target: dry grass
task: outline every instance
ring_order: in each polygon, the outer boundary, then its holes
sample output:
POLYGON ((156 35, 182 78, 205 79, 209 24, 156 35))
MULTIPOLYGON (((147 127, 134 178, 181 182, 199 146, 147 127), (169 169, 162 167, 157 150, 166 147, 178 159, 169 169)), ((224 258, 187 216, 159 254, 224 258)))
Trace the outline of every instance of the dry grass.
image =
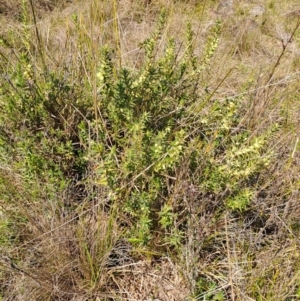
MULTIPOLYGON (((11 196, 11 206, 1 204, 1 224, 9 217, 21 216, 18 227, 18 244, 9 243, 1 245, 0 294, 3 300, 68 300, 73 301, 96 300, 150 300, 171 301, 200 300, 274 300, 291 301, 300 299, 300 272, 299 237, 300 233, 299 176, 300 169, 299 152, 299 73, 300 59, 299 30, 289 39, 299 24, 297 1, 235 1, 219 7, 217 1, 128 1, 84 1, 62 2, 41 0, 36 3, 38 21, 37 25, 48 62, 48 68, 70 77, 76 82, 80 73, 80 84, 93 87, 96 70, 90 70, 100 58, 99 48, 107 44, 114 48, 118 63, 138 71, 144 56, 139 44, 150 36, 162 6, 170 13, 165 34, 174 35, 179 58, 185 50, 181 43, 188 20, 196 34, 196 55, 200 56, 211 27, 218 18, 222 23, 219 45, 212 64, 203 78, 207 91, 214 92, 212 99, 241 98, 242 104, 240 129, 247 129, 254 136, 271 127, 279 127, 281 131, 272 133, 268 148, 273 151, 273 162, 249 184, 256 189, 250 207, 245 214, 227 212, 222 215, 218 208, 226 191, 218 195, 204 193, 199 187, 195 187, 183 164, 177 171, 170 196, 186 231, 187 240, 181 248, 174 250, 159 245, 133 250, 119 244, 127 225, 126 216, 118 216, 118 209, 108 210, 110 200, 105 189, 86 184, 84 195, 78 203, 71 192, 57 193, 51 198, 41 182, 38 198, 33 197, 23 185, 24 179, 18 177, 8 163, 0 168, 11 196), (126 261, 111 264, 111 256, 116 248, 121 248, 126 261), (19 259, 15 263, 6 258, 19 259), (188 213, 189 223, 185 224, 188 213), (74 14, 78 16, 76 25, 74 14)), ((17 30, 23 26, 20 22, 21 6, 7 0, 0 2, 1 35, 5 38, 13 31, 17 40, 17 30)), ((99 161, 90 163, 88 177, 95 177, 92 164, 99 161)), ((15 60, 14 53, 7 52, 8 59, 15 60)))

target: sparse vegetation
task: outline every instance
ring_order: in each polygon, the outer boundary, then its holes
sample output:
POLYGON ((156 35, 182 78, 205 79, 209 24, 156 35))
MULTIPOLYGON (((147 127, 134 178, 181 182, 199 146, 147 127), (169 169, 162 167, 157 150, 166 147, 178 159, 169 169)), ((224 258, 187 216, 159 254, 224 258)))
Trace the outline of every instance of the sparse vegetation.
POLYGON ((291 301, 300 299, 299 240, 300 230, 299 181, 299 35, 300 19, 293 2, 279 4, 274 1, 211 1, 88 1, 68 2, 21 0, 11 13, 11 1, 5 1, 0 5, 1 22, 8 24, 0 31, 0 250, 0 300, 160 300, 164 301, 197 300, 273 300, 291 301))

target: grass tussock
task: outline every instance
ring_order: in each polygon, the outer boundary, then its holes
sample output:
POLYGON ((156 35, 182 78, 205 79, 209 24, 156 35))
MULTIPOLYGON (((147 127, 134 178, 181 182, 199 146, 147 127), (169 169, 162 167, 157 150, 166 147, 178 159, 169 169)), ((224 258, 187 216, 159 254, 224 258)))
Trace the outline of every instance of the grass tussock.
POLYGON ((12 1, 2 1, 0 8, 2 28, 0 43, 0 250, 0 300, 167 300, 274 300, 291 301, 300 299, 299 213, 299 33, 300 21, 295 1, 280 3, 273 1, 202 1, 76 1, 70 2, 21 0, 11 11, 12 1))

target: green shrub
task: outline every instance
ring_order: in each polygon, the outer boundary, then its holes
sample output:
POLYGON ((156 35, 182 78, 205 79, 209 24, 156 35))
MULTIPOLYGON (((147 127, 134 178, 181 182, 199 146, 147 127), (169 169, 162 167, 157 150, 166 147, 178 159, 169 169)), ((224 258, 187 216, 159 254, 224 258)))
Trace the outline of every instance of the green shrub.
POLYGON ((105 47, 102 52, 102 58, 98 73, 98 97, 97 110, 99 114, 99 121, 95 123, 93 147, 98 150, 98 156, 102 159, 97 161, 95 184, 107 186, 111 192, 112 198, 121 211, 132 219, 133 230, 128 233, 131 241, 146 244, 161 231, 163 241, 180 241, 184 236, 179 228, 174 231, 178 214, 175 204, 167 204, 172 192, 167 189, 167 184, 172 187, 176 184, 175 173, 186 160, 188 153, 193 153, 193 158, 188 159, 191 169, 187 171, 188 175, 196 179, 194 184, 205 192, 218 194, 227 189, 230 193, 227 206, 234 210, 243 208, 251 201, 237 196, 240 190, 251 178, 268 164, 270 156, 265 150, 265 136, 252 137, 245 131, 238 128, 241 119, 240 110, 242 98, 214 99, 213 94, 207 94, 201 80, 217 48, 221 24, 217 22, 211 30, 204 52, 199 59, 193 52, 193 33, 189 25, 187 32, 186 48, 181 60, 173 38, 166 41, 161 38, 166 16, 163 11, 153 36, 142 44, 145 51, 144 63, 140 70, 134 72, 124 68, 115 68, 113 52, 105 47), (157 48, 165 44, 163 52, 157 48))

